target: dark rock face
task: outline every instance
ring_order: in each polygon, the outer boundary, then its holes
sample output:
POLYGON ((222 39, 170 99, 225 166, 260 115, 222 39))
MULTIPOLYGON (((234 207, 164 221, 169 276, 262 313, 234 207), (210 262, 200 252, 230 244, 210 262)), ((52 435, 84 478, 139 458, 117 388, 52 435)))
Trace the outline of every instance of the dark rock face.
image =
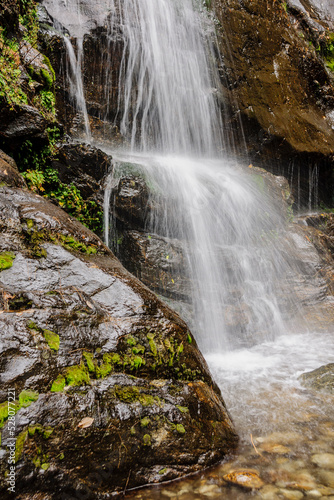
POLYGON ((86 498, 108 498, 112 493, 143 484, 168 480, 199 469, 220 459, 235 445, 237 439, 219 390, 212 380, 205 362, 184 322, 135 278, 129 274, 96 236, 57 207, 33 193, 13 187, 2 187, 0 191, 0 214, 1 362, 0 418, 1 432, 1 498, 9 498, 5 476, 8 465, 10 439, 7 396, 9 388, 15 388, 16 438, 16 498, 26 499, 39 495, 45 499, 58 499, 62 495, 74 496, 85 493, 86 498))
POLYGON ((5 185, 19 187, 26 187, 26 184, 23 178, 20 174, 18 170, 17 166, 14 160, 10 157, 0 150, 0 184, 5 185))
POLYGON ((118 245, 121 261, 125 267, 151 289, 165 297, 189 301, 191 296, 191 283, 189 279, 187 266, 184 255, 184 247, 179 240, 137 231, 129 231, 127 230, 123 232, 118 245))
POLYGON ((149 192, 148 187, 144 179, 136 176, 125 176, 120 179, 113 193, 115 214, 118 220, 120 220, 127 227, 135 229, 138 228, 144 229, 151 208, 148 206, 149 192))
POLYGON ((18 29, 19 23, 19 3, 15 0, 3 0, 1 5, 0 16, 0 24, 4 26, 8 29, 9 33, 10 34, 18 29))
POLYGON ((271 0, 267 2, 255 1, 214 0, 213 7, 222 28, 220 39, 221 50, 224 55, 223 64, 225 95, 232 107, 232 120, 229 126, 238 135, 241 120, 244 129, 248 151, 257 163, 287 175, 292 163, 301 170, 301 185, 308 186, 308 166, 317 164, 320 169, 322 195, 327 203, 331 203, 334 140, 333 119, 334 99, 333 74, 326 66, 326 62, 321 55, 322 45, 333 30, 333 18, 329 19, 330 8, 326 13, 319 10, 320 2, 279 2, 271 0))
POLYGON ((28 139, 46 139, 46 134, 45 130, 48 123, 39 111, 34 107, 26 105, 23 105, 12 108, 3 108, 0 112, 0 137, 4 138, 5 141, 13 146, 23 140, 28 139))
MULTIPOLYGON (((105 7, 101 4, 103 8, 91 13, 92 18, 87 21, 88 27, 83 39, 82 68, 86 105, 92 134, 95 140, 102 142, 106 140, 110 144, 118 145, 124 143, 124 139, 119 132, 118 100, 119 92, 119 75, 124 45, 120 33, 120 27, 117 23, 110 28, 109 18, 105 14, 105 7)), ((83 126, 82 117, 76 108, 75 99, 71 94, 68 73, 70 69, 69 56, 62 35, 59 31, 59 18, 54 25, 54 20, 45 9, 40 9, 39 17, 43 20, 40 33, 40 42, 44 52, 49 57, 56 74, 57 83, 56 94, 58 118, 72 136, 79 137, 83 134, 83 126)), ((52 2, 45 1, 44 6, 53 13, 52 2)), ((71 41, 75 52, 78 52, 77 40, 73 37, 71 41)), ((90 6, 85 5, 85 11, 89 12, 90 6)), ((67 32, 67 28, 62 26, 63 33, 67 32)))
POLYGON ((56 157, 52 159, 52 167, 58 171, 60 181, 66 184, 74 184, 79 190, 82 196, 86 200, 93 200, 97 202, 102 209, 103 207, 103 187, 105 177, 111 169, 111 157, 99 149, 89 145, 83 144, 76 144, 71 143, 58 146, 56 157))

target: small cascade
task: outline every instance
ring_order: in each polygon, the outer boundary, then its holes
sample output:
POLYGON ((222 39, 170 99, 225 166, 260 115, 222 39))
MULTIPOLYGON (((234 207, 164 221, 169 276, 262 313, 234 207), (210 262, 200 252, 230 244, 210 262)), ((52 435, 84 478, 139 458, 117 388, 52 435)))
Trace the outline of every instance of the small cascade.
MULTIPOLYGON (((288 305, 283 281, 291 275, 291 268, 285 253, 289 244, 284 235, 285 214, 279 212, 273 205, 267 194, 263 178, 258 174, 241 167, 231 160, 210 159, 167 155, 161 156, 128 155, 118 157, 117 175, 112 178, 115 187, 121 175, 121 166, 132 165, 133 170, 151 186, 151 192, 148 204, 151 210, 145 226, 149 234, 162 236, 168 240, 176 237, 181 244, 186 264, 184 272, 191 279, 191 300, 193 311, 190 326, 204 352, 225 352, 236 347, 273 339, 284 330, 285 315, 288 309, 296 314, 297 305, 290 290, 288 305)), ((117 242, 119 237, 114 220, 108 240, 115 253, 120 254, 117 242)), ((111 217, 108 213, 105 224, 109 223, 111 217)))
POLYGON ((223 140, 221 135, 222 121, 215 97, 219 83, 218 71, 214 65, 215 61, 212 43, 214 28, 209 18, 200 11, 200 4, 191 0, 124 0, 120 9, 121 25, 123 26, 124 46, 119 88, 123 90, 119 98, 119 108, 121 116, 121 132, 130 140, 132 150, 168 152, 176 154, 194 152, 212 155, 223 148, 223 140))
POLYGON ((67 75, 69 82, 71 99, 74 106, 82 117, 84 128, 85 140, 90 141, 91 139, 91 134, 84 92, 82 77, 82 70, 83 38, 77 38, 77 53, 76 55, 71 41, 68 37, 64 36, 64 40, 67 50, 69 68, 67 71, 67 75))

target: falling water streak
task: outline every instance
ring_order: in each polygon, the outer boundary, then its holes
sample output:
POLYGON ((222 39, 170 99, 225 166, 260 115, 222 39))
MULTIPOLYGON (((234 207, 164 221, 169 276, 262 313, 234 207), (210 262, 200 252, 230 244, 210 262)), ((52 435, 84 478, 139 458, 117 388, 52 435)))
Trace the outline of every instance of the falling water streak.
POLYGON ((107 177, 105 184, 104 193, 103 213, 104 215, 104 239, 105 243, 109 248, 110 241, 109 237, 110 233, 110 211, 111 205, 110 201, 113 184, 114 171, 112 171, 107 177))
POLYGON ((312 178, 313 176, 312 182, 313 186, 314 198, 314 207, 317 208, 319 204, 319 169, 317 164, 315 164, 313 171, 312 178))
POLYGON ((82 66, 83 44, 83 38, 77 38, 77 56, 75 53, 72 43, 68 37, 64 36, 63 38, 67 49, 68 58, 70 66, 70 71, 67 72, 70 88, 70 95, 78 111, 82 114, 86 138, 89 142, 91 139, 91 133, 84 91, 82 75, 82 66))
MULTIPOLYGON (((191 294, 194 311, 191 326, 203 352, 221 351, 225 352, 233 348, 266 339, 271 340, 285 329, 281 302, 287 293, 282 288, 282 283, 291 270, 282 250, 280 234, 284 229, 284 215, 277 212, 257 184, 258 176, 254 176, 229 161, 189 158, 181 156, 130 156, 116 158, 119 165, 125 168, 130 164, 153 187, 149 203, 151 214, 147 229, 149 233, 177 239, 183 244, 183 254, 188 265, 185 274, 191 277, 191 294)), ((289 299, 291 307, 296 307, 292 293, 289 299)), ((115 232, 109 241, 118 239, 115 232)))
MULTIPOLYGON (((187 241, 184 252, 193 283, 194 323, 202 349, 206 352, 214 350, 225 351, 235 346, 274 337, 283 330, 284 324, 278 297, 285 294, 277 284, 289 270, 279 249, 276 232, 281 230, 281 217, 261 194, 263 178, 258 175, 251 181, 239 167, 220 156, 224 147, 222 118, 217 101, 219 78, 212 40, 214 27, 207 15, 200 11, 199 2, 190 0, 110 0, 108 22, 120 24, 124 46, 120 72, 118 112, 121 117, 122 132, 130 141, 133 152, 139 151, 151 157, 132 161, 141 164, 150 181, 154 179, 164 196, 161 202, 164 209, 152 215, 151 230, 157 233, 187 241), (151 151, 158 151, 166 156, 154 156, 151 151), (207 159, 219 156, 219 160, 207 159)), ((86 27, 80 23, 74 30, 78 45, 78 56, 76 61, 72 58, 73 74, 81 74, 82 42, 86 27)), ((105 226, 107 234, 113 214, 107 208, 105 226)), ((88 0, 89 8, 99 9, 100 0, 91 5, 88 0)), ((78 95, 84 99, 81 75, 81 89, 78 95)))
POLYGON ((310 163, 309 168, 309 182, 308 199, 308 209, 310 213, 312 210, 312 180, 313 182, 312 173, 312 166, 310 163))
POLYGON ((300 167, 298 164, 298 168, 297 185, 297 211, 299 214, 301 207, 301 194, 300 177, 300 167))

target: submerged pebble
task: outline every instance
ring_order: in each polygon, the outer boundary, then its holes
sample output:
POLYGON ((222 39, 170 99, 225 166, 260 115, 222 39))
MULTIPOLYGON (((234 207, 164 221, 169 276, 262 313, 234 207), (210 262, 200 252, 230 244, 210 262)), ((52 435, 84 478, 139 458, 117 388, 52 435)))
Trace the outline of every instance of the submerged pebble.
POLYGON ((232 471, 222 477, 226 482, 234 484, 246 489, 257 489, 261 488, 264 484, 257 471, 253 470, 242 469, 240 470, 232 471))
POLYGON ((321 454, 316 454, 311 457, 312 462, 320 467, 328 469, 334 469, 334 454, 328 453, 323 453, 321 454))
POLYGON ((334 488, 334 471, 324 470, 319 470, 317 474, 319 478, 324 484, 325 485, 331 488, 334 488))
POLYGON ((304 494, 302 492, 293 490, 284 489, 280 489, 279 492, 285 499, 290 500, 299 500, 304 497, 304 494))

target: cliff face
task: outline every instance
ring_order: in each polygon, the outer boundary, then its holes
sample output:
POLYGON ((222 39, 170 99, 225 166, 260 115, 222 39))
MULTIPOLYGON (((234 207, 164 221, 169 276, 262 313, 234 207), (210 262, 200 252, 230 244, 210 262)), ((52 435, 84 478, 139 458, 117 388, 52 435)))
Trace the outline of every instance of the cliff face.
POLYGON ((322 7, 322 2, 302 1, 289 1, 213 0, 213 8, 221 27, 219 38, 220 48, 223 55, 223 73, 226 78, 224 93, 231 106, 231 126, 237 134, 241 123, 244 128, 247 149, 254 160, 274 170, 280 167, 287 167, 292 160, 301 167, 301 177, 307 190, 308 166, 316 163, 320 165, 322 193, 327 202, 331 203, 331 189, 333 185, 334 123, 334 45, 334 30, 333 11, 330 6, 322 7))

